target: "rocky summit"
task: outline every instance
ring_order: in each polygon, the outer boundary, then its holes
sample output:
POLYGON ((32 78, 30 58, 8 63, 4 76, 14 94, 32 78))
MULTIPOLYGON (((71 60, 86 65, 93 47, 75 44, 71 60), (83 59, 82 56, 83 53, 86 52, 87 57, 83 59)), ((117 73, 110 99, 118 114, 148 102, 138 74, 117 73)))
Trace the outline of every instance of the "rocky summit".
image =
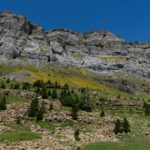
POLYGON ((43 28, 30 22, 29 20, 22 16, 18 15, 8 12, 2 12, 0 15, 0 64, 10 65, 19 64, 34 64, 37 66, 41 66, 50 65, 54 62, 58 62, 61 64, 65 64, 88 69, 88 70, 108 77, 115 76, 130 76, 142 79, 150 82, 150 42, 127 42, 118 36, 104 29, 99 31, 95 31, 84 33, 75 32, 67 29, 56 29, 51 31, 45 32, 43 28))

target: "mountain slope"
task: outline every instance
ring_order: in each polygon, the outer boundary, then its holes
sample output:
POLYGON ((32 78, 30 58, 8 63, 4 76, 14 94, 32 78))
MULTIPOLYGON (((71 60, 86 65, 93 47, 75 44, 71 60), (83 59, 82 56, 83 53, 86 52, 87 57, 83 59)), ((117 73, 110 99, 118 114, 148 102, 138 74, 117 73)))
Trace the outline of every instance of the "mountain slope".
MULTIPOLYGON (((141 43, 137 42, 132 42, 134 43, 127 42, 114 34, 106 30, 94 31, 82 34, 80 33, 65 29, 57 29, 47 32, 44 31, 41 27, 30 22, 25 17, 8 12, 0 13, 0 60, 2 76, 13 77, 19 80, 18 74, 23 72, 17 72, 16 69, 12 70, 10 76, 9 73, 3 74, 5 66, 13 66, 17 65, 24 66, 36 66, 40 71, 42 67, 46 68, 52 72, 58 72, 58 75, 62 70, 66 73, 71 71, 67 68, 70 66, 76 70, 75 68, 79 68, 87 71, 83 72, 78 72, 86 82, 85 76, 89 78, 94 82, 110 87, 114 87, 126 92, 131 93, 138 91, 141 92, 148 93, 150 88, 150 42, 145 42, 141 43)), ((33 72, 29 72, 30 76, 34 76, 33 80, 34 79, 38 78, 33 72)), ((72 77, 66 76, 66 79, 72 77)), ((84 83, 87 87, 90 85, 84 83)), ((24 80, 24 76, 20 79, 24 80)), ((74 77, 71 81, 74 82, 74 77)), ((27 68, 27 72, 29 71, 27 68)))

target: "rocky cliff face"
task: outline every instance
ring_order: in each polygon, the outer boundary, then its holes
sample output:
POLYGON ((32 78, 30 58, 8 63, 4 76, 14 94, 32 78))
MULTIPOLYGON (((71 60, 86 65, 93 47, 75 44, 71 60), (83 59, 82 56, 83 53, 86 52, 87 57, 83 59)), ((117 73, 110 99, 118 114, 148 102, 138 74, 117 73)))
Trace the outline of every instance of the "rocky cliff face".
POLYGON ((136 42, 131 43, 125 41, 119 37, 106 30, 95 31, 83 34, 69 30, 63 29, 57 29, 47 32, 37 25, 33 24, 25 18, 25 17, 7 12, 3 13, 0 13, 0 64, 4 64, 11 65, 18 63, 31 63, 37 65, 49 65, 54 62, 72 65, 79 67, 83 67, 100 74, 107 76, 114 76, 118 75, 131 76, 144 79, 145 80, 150 80, 150 42, 146 42, 142 43, 136 42))

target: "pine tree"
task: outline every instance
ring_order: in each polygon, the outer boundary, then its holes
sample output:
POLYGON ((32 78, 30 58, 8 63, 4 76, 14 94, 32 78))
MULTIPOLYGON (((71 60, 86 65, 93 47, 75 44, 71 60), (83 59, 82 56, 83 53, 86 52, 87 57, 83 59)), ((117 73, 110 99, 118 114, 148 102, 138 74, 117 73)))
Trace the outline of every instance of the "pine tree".
POLYGON ((47 95, 49 96, 53 95, 51 93, 51 90, 48 90, 47 95))
POLYGON ((44 103, 43 102, 41 107, 37 113, 37 121, 39 121, 43 120, 44 113, 46 113, 46 111, 44 103))
POLYGON ((47 99, 48 97, 47 91, 44 87, 41 92, 41 95, 43 99, 47 99))
POLYGON ((6 102, 6 98, 3 94, 1 97, 0 95, 0 112, 2 110, 6 110, 7 109, 6 102))
POLYGON ((37 112, 37 116, 36 120, 39 121, 43 120, 43 116, 44 114, 42 109, 41 109, 37 112))
POLYGON ((130 125, 127 119, 125 118, 124 118, 122 126, 123 126, 123 131, 126 133, 130 132, 130 125))
POLYGON ((49 108, 50 111, 53 110, 53 103, 51 101, 49 108))
POLYGON ((28 110, 28 116, 31 117, 35 117, 36 116, 39 109, 37 108, 39 108, 39 104, 37 99, 33 99, 35 100, 32 100, 30 106, 28 110))
POLYGON ((57 92, 55 87, 52 92, 52 98, 55 98, 53 99, 57 98, 57 92))
POLYGON ((77 120, 78 117, 79 105, 80 104, 76 103, 72 105, 71 115, 73 120, 77 120))
POLYGON ((104 117, 105 115, 105 113, 103 109, 102 110, 100 114, 101 117, 104 117))
POLYGON ((118 118, 116 122, 115 121, 115 126, 114 130, 116 134, 121 133, 122 133, 122 124, 120 120, 118 118))

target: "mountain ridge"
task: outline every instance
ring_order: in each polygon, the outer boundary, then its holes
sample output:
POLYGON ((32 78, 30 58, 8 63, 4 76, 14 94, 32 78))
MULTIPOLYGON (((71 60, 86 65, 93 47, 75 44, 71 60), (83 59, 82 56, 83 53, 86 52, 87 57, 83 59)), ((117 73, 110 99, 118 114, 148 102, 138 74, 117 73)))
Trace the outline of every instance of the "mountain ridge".
POLYGON ((110 77, 120 76, 133 76, 140 79, 144 80, 149 81, 150 77, 150 42, 127 42, 109 31, 105 29, 98 31, 87 32, 82 34, 81 33, 66 29, 55 29, 48 32, 45 32, 43 28, 30 22, 26 17, 12 13, 8 12, 0 13, 0 64, 10 65, 19 64, 33 64, 37 66, 41 66, 50 65, 51 63, 58 62, 61 64, 65 64, 72 65, 78 67, 82 67, 102 75, 110 77))

